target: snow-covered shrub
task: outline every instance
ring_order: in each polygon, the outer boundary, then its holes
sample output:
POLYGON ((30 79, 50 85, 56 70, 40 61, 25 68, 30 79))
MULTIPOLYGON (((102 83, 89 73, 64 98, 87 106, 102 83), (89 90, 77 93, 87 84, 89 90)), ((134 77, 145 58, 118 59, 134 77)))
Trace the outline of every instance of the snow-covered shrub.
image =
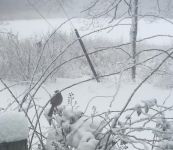
POLYGON ((91 116, 87 116, 80 111, 75 107, 71 105, 58 107, 57 110, 52 119, 53 126, 50 128, 49 133, 47 139, 47 150, 60 150, 58 149, 67 150, 71 149, 82 150, 104 150, 135 149, 140 149, 142 146, 144 150, 148 150, 152 148, 152 147, 157 150, 161 150, 161 148, 168 150, 172 149, 172 143, 173 139, 172 136, 173 132, 173 128, 171 124, 167 119, 165 113, 169 108, 157 104, 157 100, 153 99, 155 100, 144 101, 143 104, 139 104, 134 107, 126 109, 121 115, 121 111, 109 111, 98 115, 94 108, 91 116))
POLYGON ((91 150, 95 150, 96 146, 97 145, 99 141, 96 139, 95 135, 102 130, 101 128, 103 124, 104 121, 98 118, 95 118, 84 116, 82 112, 76 109, 71 106, 60 106, 57 111, 53 118, 53 122, 52 120, 53 125, 50 129, 48 135, 47 142, 47 146, 46 146, 48 150, 58 150, 62 149, 63 150, 73 148, 80 150, 84 150, 87 149, 91 150))
POLYGON ((162 131, 163 132, 156 132, 155 135, 158 139, 160 141, 157 146, 156 149, 157 150, 172 150, 173 148, 173 123, 169 121, 168 122, 164 115, 162 117, 158 119, 156 126, 156 129, 158 129, 162 131))
MULTIPOLYGON (((24 80, 31 80, 34 73, 35 80, 39 78, 43 75, 44 71, 46 71, 45 75, 48 75, 51 71, 55 69, 50 76, 49 80, 59 77, 80 77, 84 75, 88 75, 92 76, 92 73, 90 69, 87 61, 85 57, 80 57, 80 58, 71 60, 72 58, 77 57, 83 55, 82 49, 78 41, 74 42, 76 39, 75 33, 65 34, 58 32, 51 36, 51 33, 46 34, 44 37, 32 39, 19 40, 17 36, 7 35, 0 36, 0 70, 1 68, 0 76, 7 79, 24 80), (51 64, 51 66, 46 70, 46 68, 51 64), (74 43, 69 46, 67 46, 71 43, 74 43), (60 54, 63 52, 62 56, 60 54)), ((122 67, 124 69, 130 67, 131 57, 129 49, 129 45, 123 44, 123 41, 119 41, 111 42, 105 39, 98 38, 94 39, 84 38, 83 41, 88 53, 92 53, 90 56, 92 62, 98 75, 102 75, 122 71, 122 67), (94 53, 92 52, 99 50, 101 52, 94 53), (117 45, 123 45, 121 46, 115 46, 117 45)), ((141 43, 137 43, 137 63, 141 62, 160 53, 159 49, 165 50, 169 47, 165 46, 150 45, 144 42, 139 42, 141 43), (158 48, 158 51, 154 50, 158 48)), ((164 55, 160 55, 137 66, 137 77, 142 78, 148 75, 160 62, 162 60, 164 55)), ((172 70, 170 66, 172 65, 172 60, 168 61, 170 62, 165 63, 159 71, 149 80, 152 81, 160 80, 162 84, 165 83, 165 85, 169 84, 169 80, 172 79, 172 70)), ((129 78, 130 69, 123 73, 124 78, 130 79, 129 78)))
POLYGON ((155 149, 158 150, 172 150, 173 148, 173 141, 164 141, 159 143, 157 148, 155 149))

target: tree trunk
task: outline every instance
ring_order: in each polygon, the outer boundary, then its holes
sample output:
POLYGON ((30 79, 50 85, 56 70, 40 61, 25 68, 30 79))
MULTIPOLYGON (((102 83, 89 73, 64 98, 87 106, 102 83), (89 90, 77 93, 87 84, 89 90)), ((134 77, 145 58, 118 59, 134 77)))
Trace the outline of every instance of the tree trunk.
POLYGON ((132 58, 133 64, 134 66, 133 65, 131 72, 132 70, 132 80, 134 80, 135 82, 136 76, 136 42, 137 38, 138 26, 138 0, 132 0, 132 6, 131 4, 132 10, 132 21, 130 34, 131 48, 132 54, 132 58))

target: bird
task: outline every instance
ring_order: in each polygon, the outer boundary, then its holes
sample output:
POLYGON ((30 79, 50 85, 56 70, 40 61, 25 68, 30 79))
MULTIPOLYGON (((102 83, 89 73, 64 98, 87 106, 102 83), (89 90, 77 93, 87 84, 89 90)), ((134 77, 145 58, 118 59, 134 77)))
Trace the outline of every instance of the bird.
POLYGON ((63 101, 63 97, 60 91, 58 90, 56 90, 54 94, 50 100, 49 100, 51 104, 51 107, 48 113, 48 116, 51 117, 52 117, 55 106, 56 107, 60 105, 61 105, 62 101, 63 101))

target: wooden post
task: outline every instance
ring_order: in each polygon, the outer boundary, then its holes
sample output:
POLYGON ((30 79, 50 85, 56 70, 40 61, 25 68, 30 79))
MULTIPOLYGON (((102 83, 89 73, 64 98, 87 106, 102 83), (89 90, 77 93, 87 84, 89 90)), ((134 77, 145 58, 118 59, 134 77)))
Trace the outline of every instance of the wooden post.
POLYGON ((0 112, 0 150, 28 150, 27 144, 27 140, 29 132, 28 125, 28 121, 23 113, 12 111, 8 112, 8 111, 4 112, 0 112))
POLYGON ((0 150, 28 150, 27 145, 27 140, 20 140, 22 141, 8 142, 0 143, 0 150))
POLYGON ((84 53, 86 57, 92 72, 94 76, 97 81, 98 83, 99 81, 99 79, 93 65, 88 55, 87 51, 83 42, 81 38, 77 29, 75 29, 75 32, 81 46, 84 53))

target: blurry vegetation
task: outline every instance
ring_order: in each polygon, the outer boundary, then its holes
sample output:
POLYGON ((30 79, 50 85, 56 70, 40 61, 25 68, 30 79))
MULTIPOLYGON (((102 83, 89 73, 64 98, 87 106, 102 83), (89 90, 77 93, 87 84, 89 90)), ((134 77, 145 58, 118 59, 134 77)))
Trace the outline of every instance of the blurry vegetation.
MULTIPOLYGON (((70 61, 64 64, 64 63, 72 58, 83 55, 83 52, 77 40, 71 47, 66 48, 68 44, 72 43, 76 39, 76 35, 72 33, 68 35, 61 33, 56 33, 50 38, 50 34, 39 39, 38 38, 32 39, 19 40, 16 36, 9 34, 5 35, 4 33, 0 38, 0 62, 0 76, 5 79, 12 80, 18 80, 29 81, 33 78, 35 80, 39 79, 47 68, 52 62, 55 58, 55 60, 52 65, 46 72, 47 76, 54 68, 58 67, 51 75, 50 81, 60 77, 68 77, 72 78, 79 77, 86 75, 92 76, 91 72, 85 57, 81 57, 70 61), (56 59, 57 56, 63 52, 65 49, 65 53, 56 59), (39 62, 40 55, 41 58, 39 62), (36 69, 37 65, 39 67, 36 69)), ((103 75, 116 72, 122 71, 127 68, 130 67, 131 59, 128 54, 129 50, 129 45, 124 45, 117 47, 112 47, 116 45, 121 45, 121 41, 115 43, 102 39, 91 39, 83 38, 84 42, 88 51, 88 53, 92 53, 90 56, 95 68, 99 75, 103 75), (93 53, 94 52, 103 49, 104 51, 93 53), (105 49, 105 51, 104 47, 111 47, 105 49)), ((138 61, 137 78, 143 78, 155 68, 165 56, 165 54, 162 54, 150 60, 147 60, 148 59, 161 53, 160 50, 166 50, 171 47, 166 46, 162 46, 150 45, 144 42, 140 42, 137 44, 138 54, 138 61), (146 61, 145 63, 140 64, 140 62, 146 61)), ((163 84, 171 86, 169 81, 172 80, 173 68, 171 70, 172 62, 171 60, 166 62, 161 69, 149 80, 154 81, 158 84, 163 84)), ((130 78, 129 70, 123 73, 123 77, 127 80, 130 78)))

